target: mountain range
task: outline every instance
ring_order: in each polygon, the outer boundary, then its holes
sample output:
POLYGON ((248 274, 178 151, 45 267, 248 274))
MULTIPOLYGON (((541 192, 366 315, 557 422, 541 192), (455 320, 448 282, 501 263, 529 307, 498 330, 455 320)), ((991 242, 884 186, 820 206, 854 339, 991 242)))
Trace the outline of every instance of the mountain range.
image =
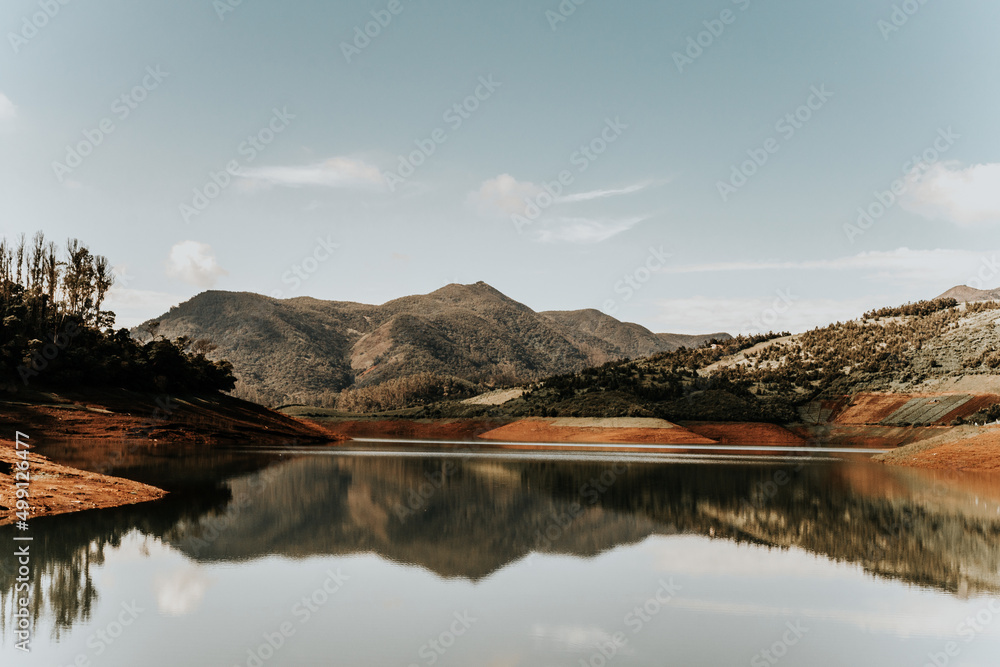
POLYGON ((685 347, 695 347, 710 339, 729 340, 729 333, 699 335, 657 334, 637 324, 622 322, 597 310, 537 312, 482 282, 469 285, 451 284, 429 294, 404 297, 379 305, 320 300, 305 296, 283 300, 246 292, 206 291, 173 308, 169 312, 132 330, 141 341, 156 336, 210 341, 214 348, 207 354, 212 359, 229 359, 238 378, 237 395, 271 406, 289 401, 328 406, 337 392, 347 388, 369 387, 422 372, 482 384, 512 383, 570 372, 624 358, 637 358, 685 347))

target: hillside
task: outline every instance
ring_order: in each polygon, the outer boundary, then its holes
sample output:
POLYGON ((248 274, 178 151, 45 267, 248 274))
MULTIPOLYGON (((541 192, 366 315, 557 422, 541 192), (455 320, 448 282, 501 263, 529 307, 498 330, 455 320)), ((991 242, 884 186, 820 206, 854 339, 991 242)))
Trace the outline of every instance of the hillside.
POLYGON ((210 359, 228 359, 238 380, 237 395, 266 404, 297 402, 330 406, 339 391, 371 388, 420 374, 420 389, 406 388, 415 393, 473 391, 471 383, 488 385, 526 381, 561 373, 569 373, 610 361, 674 350, 683 344, 696 344, 713 336, 657 335, 638 325, 624 323, 596 311, 538 313, 482 282, 471 285, 449 285, 429 294, 404 297, 378 306, 346 302, 323 301, 307 297, 281 300, 250 293, 207 291, 132 331, 141 341, 154 336, 211 341, 210 359))
POLYGON ((963 285, 953 287, 936 298, 941 299, 952 298, 959 302, 970 302, 983 301, 1000 300, 1000 288, 989 290, 982 290, 963 285))
POLYGON ((836 323, 799 334, 771 334, 749 337, 741 336, 711 345, 659 353, 642 359, 609 363, 577 372, 553 376, 527 385, 523 394, 499 405, 442 404, 426 409, 430 416, 654 417, 669 420, 804 422, 816 424, 849 406, 852 396, 875 393, 891 395, 876 423, 894 424, 935 423, 966 419, 979 422, 999 416, 993 405, 1000 402, 1000 302, 957 303, 954 299, 939 299, 872 311, 857 320, 836 323))

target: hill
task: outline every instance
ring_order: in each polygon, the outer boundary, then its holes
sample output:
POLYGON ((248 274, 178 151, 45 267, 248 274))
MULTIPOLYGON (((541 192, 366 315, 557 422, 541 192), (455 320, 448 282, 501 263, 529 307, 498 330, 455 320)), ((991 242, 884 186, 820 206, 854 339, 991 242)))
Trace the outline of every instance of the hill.
POLYGON ((741 336, 710 345, 658 353, 643 359, 611 362, 577 372, 552 376, 525 386, 522 394, 499 405, 441 404, 424 409, 429 416, 525 417, 655 417, 672 421, 767 421, 781 423, 823 420, 803 417, 813 407, 825 414, 846 408, 852 396, 874 393, 889 394, 899 399, 878 419, 900 424, 940 422, 942 418, 980 422, 1000 417, 1000 408, 989 409, 1000 400, 1000 302, 957 303, 954 299, 939 299, 870 311, 857 320, 837 323, 795 335, 774 333, 749 337, 741 336))
MULTIPOLYGON (((538 313, 482 282, 470 285, 451 284, 427 295, 408 296, 379 305, 326 301, 305 297, 281 300, 256 294, 209 291, 171 309, 168 313, 133 330, 139 340, 159 337, 211 341, 203 344, 210 359, 228 359, 238 380, 237 395, 265 404, 299 402, 314 405, 332 405, 339 392, 382 388, 377 404, 417 398, 474 391, 474 385, 489 386, 527 381, 626 358, 673 350, 684 344, 699 343, 711 337, 730 338, 726 333, 695 337, 653 333, 638 325, 624 323, 596 311, 538 313)), ((369 394, 355 395, 352 404, 368 404, 369 394)))
POLYGON ((989 290, 983 290, 974 288, 964 285, 960 285, 954 287, 937 297, 939 299, 943 299, 952 298, 959 302, 970 302, 1000 300, 1000 288, 989 290))

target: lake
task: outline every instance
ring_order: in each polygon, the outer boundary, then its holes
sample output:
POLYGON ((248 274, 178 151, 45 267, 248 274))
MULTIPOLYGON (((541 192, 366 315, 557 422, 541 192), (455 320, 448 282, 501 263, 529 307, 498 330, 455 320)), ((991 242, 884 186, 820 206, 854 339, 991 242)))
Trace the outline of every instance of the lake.
MULTIPOLYGON (((585 666, 944 665, 995 667, 1000 663, 1000 479, 994 476, 908 470, 826 455, 756 458, 734 454, 628 456, 406 449, 387 443, 377 448, 178 451, 163 447, 126 452, 109 472, 167 488, 172 493, 159 502, 32 520, 32 651, 15 651, 11 615, 15 573, 11 556, 0 560, 3 665, 212 666, 585 666)), ((63 443, 38 449, 58 462, 94 467, 82 445, 63 443)), ((0 533, 6 551, 12 551, 16 532, 8 525, 0 533)))

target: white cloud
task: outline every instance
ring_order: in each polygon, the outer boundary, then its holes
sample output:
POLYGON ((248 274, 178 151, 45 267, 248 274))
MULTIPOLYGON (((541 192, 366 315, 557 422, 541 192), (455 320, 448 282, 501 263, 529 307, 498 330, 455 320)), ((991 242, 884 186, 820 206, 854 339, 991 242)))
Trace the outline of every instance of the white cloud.
POLYGON ((559 197, 557 200, 560 203, 574 203, 584 201, 588 201, 610 197, 631 194, 642 191, 652 185, 653 181, 645 181, 636 184, 616 189, 601 189, 559 197))
POLYGON ((544 242, 599 243, 628 230, 644 220, 644 216, 619 219, 559 218, 536 223, 537 228, 531 232, 536 240, 544 242))
POLYGON ((933 164, 924 171, 915 168, 907 177, 907 189, 901 199, 901 207, 929 219, 945 220, 960 226, 971 226, 1000 223, 1000 163, 982 164, 964 167, 955 162, 933 164))
POLYGON ((335 188, 374 188, 381 189, 385 187, 384 180, 377 167, 356 159, 344 157, 334 157, 321 162, 303 166, 280 166, 245 169, 241 174, 245 184, 251 188, 276 186, 293 187, 313 186, 335 188))
POLYGON ((0 93, 0 122, 12 120, 16 117, 17 113, 14 104, 2 93, 0 93))
POLYGON ((502 216, 523 215, 528 204, 526 200, 533 199, 542 192, 541 188, 529 182, 520 182, 508 174, 502 174, 494 178, 483 182, 480 189, 469 194, 466 201, 471 206, 482 216, 502 216))
POLYGON ((171 249, 167 264, 167 275, 203 289, 211 288, 220 276, 229 274, 217 264, 214 251, 208 244, 188 240, 175 244, 171 249))

